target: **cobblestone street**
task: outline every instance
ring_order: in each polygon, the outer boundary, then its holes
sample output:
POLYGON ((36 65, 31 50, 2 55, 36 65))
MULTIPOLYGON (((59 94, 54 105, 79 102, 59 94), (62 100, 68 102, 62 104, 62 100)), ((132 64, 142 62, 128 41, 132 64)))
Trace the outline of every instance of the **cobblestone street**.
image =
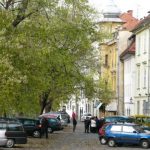
MULTIPOLYGON (((98 139, 98 135, 93 133, 84 133, 84 124, 80 122, 78 122, 76 131, 74 134, 72 131, 72 124, 71 124, 62 131, 54 132, 53 134, 49 134, 49 139, 45 139, 45 137, 41 138, 43 139, 33 138, 28 138, 28 144, 22 145, 16 145, 14 149, 13 147, 12 150, 115 150, 129 150, 131 149, 136 150, 140 150, 143 148, 133 146, 131 147, 127 146, 111 148, 106 145, 102 145, 100 144, 98 139)), ((0 150, 9 150, 6 148, 0 148, 0 150)))

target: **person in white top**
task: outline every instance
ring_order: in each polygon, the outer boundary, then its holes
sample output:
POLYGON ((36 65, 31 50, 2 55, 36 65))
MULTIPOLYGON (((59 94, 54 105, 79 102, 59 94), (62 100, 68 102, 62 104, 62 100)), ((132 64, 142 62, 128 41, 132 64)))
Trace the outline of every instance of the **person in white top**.
POLYGON ((96 131, 96 121, 95 117, 93 117, 91 118, 90 131, 93 133, 97 132, 96 131))

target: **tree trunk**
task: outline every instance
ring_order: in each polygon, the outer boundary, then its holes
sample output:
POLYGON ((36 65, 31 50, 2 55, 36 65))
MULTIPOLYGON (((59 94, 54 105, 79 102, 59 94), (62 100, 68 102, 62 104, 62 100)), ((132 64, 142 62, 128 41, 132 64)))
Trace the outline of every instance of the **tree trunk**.
POLYGON ((40 103, 41 109, 40 114, 42 114, 48 102, 48 98, 49 94, 46 92, 45 92, 41 95, 40 99, 40 103))

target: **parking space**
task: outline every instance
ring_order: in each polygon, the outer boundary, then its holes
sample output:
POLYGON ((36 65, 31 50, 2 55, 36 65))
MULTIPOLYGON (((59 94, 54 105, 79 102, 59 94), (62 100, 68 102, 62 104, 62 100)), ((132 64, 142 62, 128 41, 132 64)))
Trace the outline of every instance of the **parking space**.
MULTIPOLYGON (((98 135, 94 133, 84 133, 84 126, 83 122, 78 122, 76 131, 73 134, 72 129, 72 124, 71 124, 62 131, 58 131, 51 134, 49 134, 49 138, 47 140, 44 136, 42 139, 38 138, 28 138, 28 144, 22 145, 16 145, 16 147, 11 149, 14 150, 131 150, 129 149, 137 150, 141 150, 141 148, 137 146, 131 146, 115 147, 111 148, 106 145, 102 145, 100 144, 98 139, 98 135)), ((7 148, 4 149, 7 150, 7 148)))

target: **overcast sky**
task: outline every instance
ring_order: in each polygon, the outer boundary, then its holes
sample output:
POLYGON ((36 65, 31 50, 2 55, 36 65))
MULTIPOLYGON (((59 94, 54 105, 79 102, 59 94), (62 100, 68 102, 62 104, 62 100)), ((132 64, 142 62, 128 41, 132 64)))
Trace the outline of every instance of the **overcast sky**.
MULTIPOLYGON (((150 0, 114 0, 115 3, 122 12, 126 12, 128 10, 133 10, 134 14, 134 17, 143 18, 143 17, 148 15, 148 13, 146 12, 150 11, 150 0)), ((107 1, 108 0, 89 0, 90 5, 91 5, 96 8, 96 9, 100 11, 101 9, 102 11, 102 9, 107 1)))

